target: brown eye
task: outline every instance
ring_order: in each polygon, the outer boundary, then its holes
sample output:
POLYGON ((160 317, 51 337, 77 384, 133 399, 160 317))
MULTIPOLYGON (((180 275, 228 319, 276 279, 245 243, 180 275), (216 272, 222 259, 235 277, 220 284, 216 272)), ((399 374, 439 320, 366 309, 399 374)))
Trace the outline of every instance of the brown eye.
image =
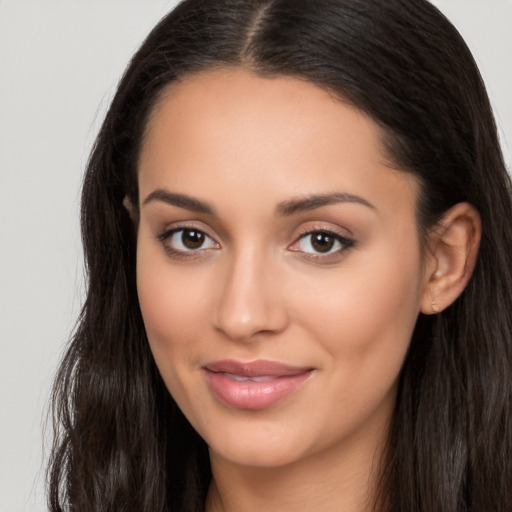
POLYGON ((333 232, 320 230, 316 230, 304 234, 291 246, 291 250, 298 251, 314 256, 315 255, 318 257, 332 255, 343 252, 344 250, 354 246, 354 241, 333 232))
POLYGON ((179 228, 167 231, 158 236, 165 250, 173 255, 191 253, 189 254, 200 253, 206 250, 215 249, 220 249, 219 244, 201 230, 193 228, 179 228))
POLYGON ((334 237, 327 233, 323 232, 316 232, 311 235, 311 245, 316 251, 321 253, 328 252, 333 248, 335 241, 334 237))
POLYGON ((205 239, 205 234, 200 231, 191 229, 182 230, 181 240, 184 247, 191 250, 195 249, 199 249, 204 243, 205 239))

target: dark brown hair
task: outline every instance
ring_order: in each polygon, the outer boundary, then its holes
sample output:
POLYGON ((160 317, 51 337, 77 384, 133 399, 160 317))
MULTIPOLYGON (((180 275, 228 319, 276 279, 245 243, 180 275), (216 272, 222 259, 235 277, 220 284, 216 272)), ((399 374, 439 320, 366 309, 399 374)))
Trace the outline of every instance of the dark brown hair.
POLYGON ((482 215, 483 236, 474 273, 461 297, 440 315, 419 317, 401 374, 395 414, 375 510, 393 512, 509 512, 512 508, 512 229, 511 189, 486 91, 472 56, 457 31, 436 8, 424 0, 185 0, 156 26, 128 66, 98 136, 86 171, 82 200, 82 231, 88 277, 88 292, 81 316, 56 380, 53 403, 56 436, 49 468, 49 501, 51 511, 159 512, 202 511, 211 474, 206 446, 181 413, 160 378, 148 346, 138 302, 135 278, 135 236, 132 223, 121 203, 126 195, 137 205, 137 160, 148 116, 166 86, 186 76, 212 67, 243 66, 262 76, 287 75, 306 80, 335 93, 370 116, 386 133, 386 147, 396 167, 417 177, 423 187, 417 216, 420 229, 426 232, 449 207, 463 200, 472 203, 482 215))

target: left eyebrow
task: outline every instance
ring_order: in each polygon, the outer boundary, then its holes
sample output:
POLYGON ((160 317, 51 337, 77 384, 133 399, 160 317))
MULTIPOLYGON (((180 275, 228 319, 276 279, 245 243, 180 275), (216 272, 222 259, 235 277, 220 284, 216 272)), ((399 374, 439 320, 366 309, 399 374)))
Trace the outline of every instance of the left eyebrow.
POLYGON ((277 206, 277 215, 282 216, 289 216, 295 214, 329 205, 343 203, 354 203, 362 205, 371 209, 377 212, 377 208, 365 199, 356 195, 345 193, 335 193, 331 194, 312 195, 302 198, 288 200, 281 203, 277 206))

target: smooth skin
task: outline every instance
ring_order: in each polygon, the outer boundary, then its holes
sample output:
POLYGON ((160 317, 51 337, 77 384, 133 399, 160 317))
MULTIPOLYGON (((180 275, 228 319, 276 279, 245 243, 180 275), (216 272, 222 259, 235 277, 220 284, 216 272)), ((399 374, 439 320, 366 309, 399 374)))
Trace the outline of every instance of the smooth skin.
POLYGON ((395 403, 397 380, 418 314, 444 309, 460 295, 474 266, 480 233, 479 213, 465 202, 451 209, 426 242, 421 240, 415 217, 419 185, 413 175, 393 169, 380 144, 382 132, 367 116, 314 85, 288 77, 262 78, 246 69, 236 68, 198 73, 167 89, 152 113, 139 161, 139 215, 127 201, 126 205, 138 222, 137 279, 140 303, 151 349, 166 385, 187 418, 209 445, 213 476, 207 503, 208 512, 369 511, 372 492, 395 403), (225 358, 248 362, 262 359, 314 369, 304 384, 277 403, 257 411, 224 405, 209 387, 203 365, 225 358))

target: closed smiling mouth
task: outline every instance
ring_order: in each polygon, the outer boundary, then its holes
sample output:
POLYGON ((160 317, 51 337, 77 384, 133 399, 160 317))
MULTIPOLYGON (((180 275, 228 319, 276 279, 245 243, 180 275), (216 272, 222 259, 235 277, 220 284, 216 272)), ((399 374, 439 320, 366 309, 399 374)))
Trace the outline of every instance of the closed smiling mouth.
POLYGON ((239 409, 264 409, 280 401, 298 389, 314 372, 314 368, 308 367, 298 367, 272 361, 260 360, 249 362, 244 362, 227 359, 208 363, 203 367, 208 385, 214 396, 224 404, 239 409))

